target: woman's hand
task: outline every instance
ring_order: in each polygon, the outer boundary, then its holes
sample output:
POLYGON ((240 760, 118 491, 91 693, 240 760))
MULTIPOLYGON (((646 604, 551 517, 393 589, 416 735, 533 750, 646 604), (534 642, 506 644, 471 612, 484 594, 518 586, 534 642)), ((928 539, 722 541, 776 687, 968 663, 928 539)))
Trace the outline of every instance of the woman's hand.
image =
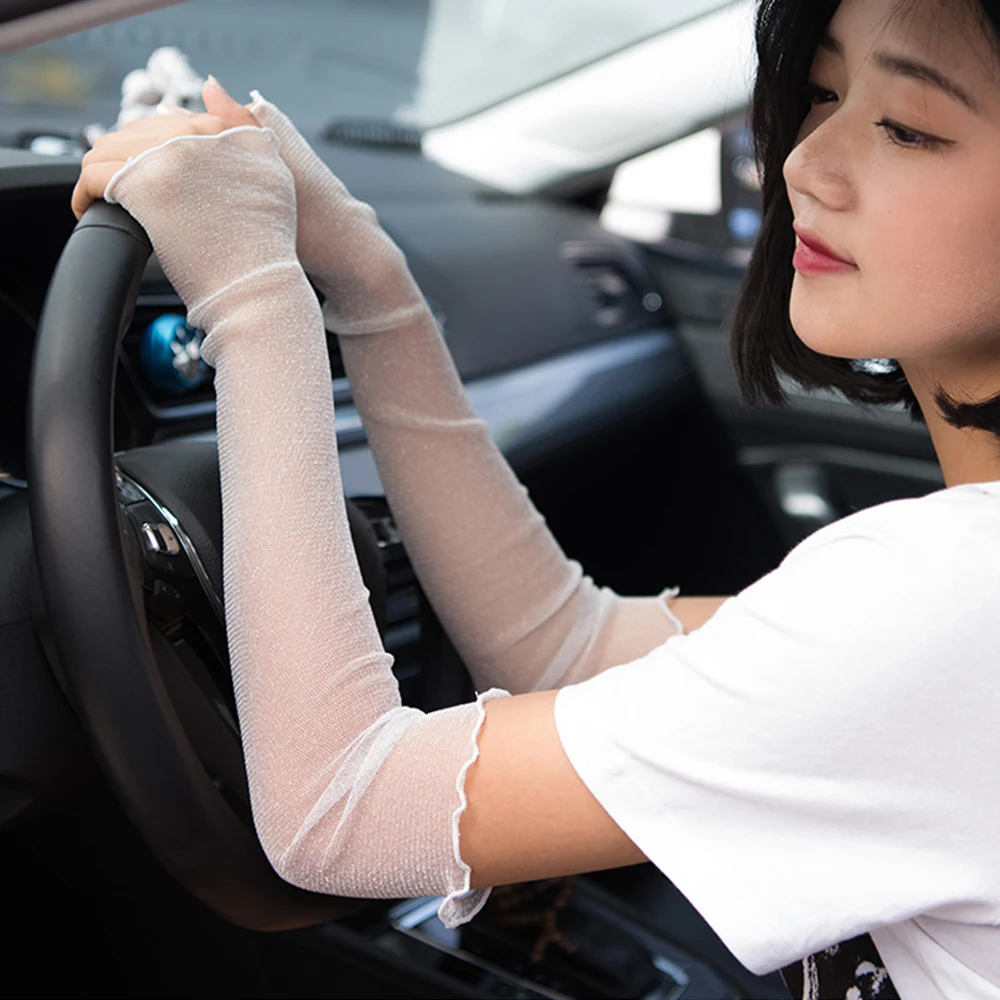
POLYGON ((211 136, 241 125, 258 126, 257 121, 250 112, 232 101, 224 118, 214 114, 194 114, 178 109, 164 108, 167 113, 133 122, 117 131, 108 133, 98 139, 93 148, 83 157, 81 174, 72 196, 72 209, 78 220, 94 200, 101 200, 112 177, 131 159, 172 139, 192 135, 211 136))
MULTIPOLYGON (((272 129, 262 127, 247 109, 230 101, 220 115, 215 107, 203 115, 161 105, 157 117, 139 120, 99 139, 83 161, 81 175, 72 197, 72 209, 79 218, 96 199, 120 205, 144 227, 165 275, 188 309, 189 320, 209 332, 203 350, 209 351, 211 325, 223 322, 235 309, 229 293, 242 283, 254 287, 258 294, 243 299, 258 301, 267 275, 302 273, 295 254, 297 216, 293 178, 280 156, 280 143, 272 129)), ((206 83, 205 95, 213 89, 206 83)))

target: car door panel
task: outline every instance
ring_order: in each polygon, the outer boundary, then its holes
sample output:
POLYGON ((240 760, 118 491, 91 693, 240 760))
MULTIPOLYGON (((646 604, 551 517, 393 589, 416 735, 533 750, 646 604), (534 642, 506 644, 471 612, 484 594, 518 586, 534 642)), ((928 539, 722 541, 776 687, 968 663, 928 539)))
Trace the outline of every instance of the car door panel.
POLYGON ((786 407, 763 405, 749 410, 742 402, 729 352, 730 319, 743 275, 743 266, 699 247, 680 249, 653 248, 648 254, 649 266, 675 318, 676 328, 707 397, 730 438, 739 464, 750 473, 789 545, 825 523, 871 505, 904 497, 919 496, 945 485, 927 429, 899 407, 862 407, 831 391, 807 391, 789 381, 786 407))

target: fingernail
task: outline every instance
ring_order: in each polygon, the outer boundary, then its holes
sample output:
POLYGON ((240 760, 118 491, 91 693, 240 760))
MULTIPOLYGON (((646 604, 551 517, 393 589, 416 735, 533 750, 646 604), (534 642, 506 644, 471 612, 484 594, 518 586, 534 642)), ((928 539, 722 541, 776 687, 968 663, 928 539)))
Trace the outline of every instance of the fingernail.
POLYGON ((228 97, 229 96, 228 92, 223 86, 213 75, 209 74, 206 80, 206 84, 218 89, 223 94, 228 97))

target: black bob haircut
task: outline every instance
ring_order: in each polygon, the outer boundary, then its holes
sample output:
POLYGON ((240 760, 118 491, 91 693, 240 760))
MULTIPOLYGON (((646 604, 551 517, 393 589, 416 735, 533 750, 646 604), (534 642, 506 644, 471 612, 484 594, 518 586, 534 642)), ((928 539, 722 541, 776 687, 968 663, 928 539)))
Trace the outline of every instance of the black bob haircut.
MULTIPOLYGON (((805 388, 838 390, 849 399, 864 404, 904 404, 915 420, 923 420, 918 403, 899 365, 872 366, 815 352, 799 339, 788 320, 795 244, 792 212, 781 171, 810 107, 809 72, 816 49, 840 0, 759 0, 754 26, 758 65, 749 122, 762 175, 762 225, 739 295, 733 317, 732 356, 743 399, 749 406, 758 403, 782 404, 788 401, 778 373, 783 373, 805 388)), ((945 419, 954 426, 984 429, 1000 437, 1000 395, 978 403, 956 401, 940 389, 934 398, 945 419)), ((992 33, 995 46, 1000 53, 1000 2, 996 0, 951 0, 966 5, 992 33)), ((910 6, 915 0, 901 0, 899 8, 910 6)))

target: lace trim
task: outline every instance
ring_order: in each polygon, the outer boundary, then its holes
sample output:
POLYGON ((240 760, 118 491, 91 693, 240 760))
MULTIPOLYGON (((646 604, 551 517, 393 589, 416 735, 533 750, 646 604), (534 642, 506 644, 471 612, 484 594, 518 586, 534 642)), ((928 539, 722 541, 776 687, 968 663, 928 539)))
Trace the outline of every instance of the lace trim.
POLYGON ((471 889, 471 868, 462 859, 460 849, 460 820, 467 807, 465 784, 467 772, 479 755, 479 734, 485 719, 485 702, 511 696, 508 692, 495 687, 477 696, 477 719, 470 738, 470 756, 459 772, 456 781, 459 803, 452 816, 452 841, 456 864, 463 873, 462 887, 449 893, 442 901, 438 911, 439 918, 446 927, 454 928, 471 920, 481 909, 489 897, 491 889, 471 889))
POLYGON ((245 132, 264 133, 269 137, 269 141, 277 142, 277 137, 272 129, 246 125, 240 125, 212 135, 192 134, 173 137, 156 146, 145 150, 133 157, 129 157, 119 170, 111 177, 104 191, 104 200, 111 204, 118 204, 114 189, 120 179, 135 166, 150 156, 170 147, 193 142, 215 142, 221 138, 245 132))

